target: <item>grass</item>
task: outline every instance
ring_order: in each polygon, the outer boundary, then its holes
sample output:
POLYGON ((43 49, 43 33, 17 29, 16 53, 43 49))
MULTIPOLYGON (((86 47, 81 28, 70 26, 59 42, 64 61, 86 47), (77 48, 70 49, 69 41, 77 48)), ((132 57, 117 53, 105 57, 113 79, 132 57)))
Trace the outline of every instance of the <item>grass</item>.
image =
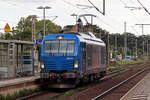
POLYGON ((74 94, 84 90, 88 88, 90 86, 85 86, 83 87, 78 87, 80 88, 70 90, 64 93, 63 95, 57 96, 53 98, 47 99, 50 100, 63 100, 70 96, 72 96, 74 94))
POLYGON ((115 66, 110 66, 106 69, 111 72, 117 70, 121 69, 122 68, 126 67, 126 65, 135 64, 136 64, 145 62, 147 62, 141 59, 139 59, 137 60, 124 61, 117 61, 115 66))
POLYGON ((17 98, 25 96, 30 95, 36 92, 40 91, 40 89, 39 88, 35 88, 31 89, 32 88, 28 89, 25 89, 24 87, 24 89, 17 91, 13 92, 15 93, 9 94, 9 93, 5 95, 4 94, 0 94, 0 100, 16 100, 17 98))

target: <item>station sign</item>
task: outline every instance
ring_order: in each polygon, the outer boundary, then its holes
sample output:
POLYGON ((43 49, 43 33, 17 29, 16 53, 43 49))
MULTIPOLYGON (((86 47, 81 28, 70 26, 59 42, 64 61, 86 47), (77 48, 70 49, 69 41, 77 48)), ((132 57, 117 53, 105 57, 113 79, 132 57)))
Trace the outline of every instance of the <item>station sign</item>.
POLYGON ((33 40, 34 44, 41 44, 42 42, 42 40, 34 40, 34 42, 33 40))

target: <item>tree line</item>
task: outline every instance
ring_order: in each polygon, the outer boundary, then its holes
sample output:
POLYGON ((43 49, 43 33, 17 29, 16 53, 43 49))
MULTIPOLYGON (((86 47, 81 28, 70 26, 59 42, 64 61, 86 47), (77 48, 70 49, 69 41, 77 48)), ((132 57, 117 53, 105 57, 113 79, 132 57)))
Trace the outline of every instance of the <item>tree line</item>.
MULTIPOLYGON (((28 16, 27 18, 21 17, 16 27, 13 27, 10 33, 1 33, 0 35, 0 39, 10 40, 12 39, 16 40, 20 40, 31 41, 32 39, 32 19, 31 21, 32 16, 28 16)), ((48 35, 50 33, 56 33, 60 31, 62 29, 61 26, 57 25, 51 21, 49 20, 45 20, 46 25, 45 32, 46 30, 46 35, 48 35)), ((38 35, 41 34, 43 37, 43 20, 36 20, 36 30, 35 28, 36 32, 36 39, 38 39, 38 35)))
MULTIPOLYGON (((96 25, 93 25, 91 30, 95 35, 97 38, 101 38, 106 44, 108 49, 108 34, 109 36, 109 52, 111 52, 115 55, 121 54, 124 55, 124 41, 125 35, 127 38, 127 55, 135 56, 136 54, 136 38, 137 40, 137 50, 138 56, 142 56, 143 54, 142 50, 143 46, 142 42, 144 41, 144 55, 148 55, 149 57, 150 51, 150 35, 143 35, 137 36, 133 33, 127 32, 122 34, 120 33, 108 33, 110 32, 96 25)), ((31 20, 32 16, 28 16, 27 18, 22 17, 19 21, 16 27, 11 29, 13 30, 9 33, 0 33, 0 39, 9 40, 20 40, 31 41, 32 39, 32 22, 31 20)), ((53 34, 60 32, 62 30, 67 31, 71 31, 71 29, 73 26, 72 27, 68 27, 68 25, 63 28, 60 26, 56 24, 49 20, 45 20, 46 26, 46 35, 54 33, 53 34)), ((38 36, 39 34, 43 35, 43 20, 36 20, 36 39, 38 39, 38 36)), ((83 31, 87 31, 89 30, 85 30, 83 31)))

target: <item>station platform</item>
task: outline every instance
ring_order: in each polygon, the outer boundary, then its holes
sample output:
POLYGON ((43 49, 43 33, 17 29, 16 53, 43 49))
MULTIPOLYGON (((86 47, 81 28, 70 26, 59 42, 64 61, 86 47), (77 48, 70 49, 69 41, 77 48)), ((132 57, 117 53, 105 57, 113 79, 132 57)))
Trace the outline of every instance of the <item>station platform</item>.
POLYGON ((0 81, 0 88, 3 87, 13 85, 19 84, 27 82, 31 82, 36 80, 40 78, 40 76, 32 76, 30 77, 17 78, 13 79, 1 80, 0 81))
POLYGON ((119 100, 150 100, 150 73, 149 73, 139 82, 129 91, 119 100))

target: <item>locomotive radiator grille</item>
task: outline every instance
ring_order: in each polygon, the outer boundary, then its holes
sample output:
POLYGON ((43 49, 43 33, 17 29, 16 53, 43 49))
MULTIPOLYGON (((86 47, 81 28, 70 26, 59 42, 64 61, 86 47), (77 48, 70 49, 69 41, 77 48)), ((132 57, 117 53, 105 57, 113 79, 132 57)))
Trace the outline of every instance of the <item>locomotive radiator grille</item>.
POLYGON ((50 69, 54 70, 57 69, 57 70, 61 69, 59 70, 68 70, 73 69, 74 63, 74 61, 73 60, 65 61, 60 61, 54 60, 56 61, 45 61, 45 63, 46 69, 52 70, 50 69))

